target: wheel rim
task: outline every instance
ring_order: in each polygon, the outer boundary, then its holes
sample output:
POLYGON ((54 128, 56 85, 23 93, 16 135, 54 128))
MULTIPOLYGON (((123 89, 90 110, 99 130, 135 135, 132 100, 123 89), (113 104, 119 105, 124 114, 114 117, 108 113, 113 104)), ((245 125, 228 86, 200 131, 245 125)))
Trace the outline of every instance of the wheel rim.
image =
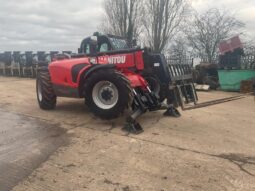
POLYGON ((94 87, 92 93, 92 97, 94 102, 99 108, 104 109, 110 109, 114 107, 117 103, 119 98, 119 93, 117 87, 112 83, 108 81, 99 81, 94 87))
POLYGON ((42 89, 40 81, 38 81, 37 87, 37 91, 38 99, 41 103, 42 100, 42 89))

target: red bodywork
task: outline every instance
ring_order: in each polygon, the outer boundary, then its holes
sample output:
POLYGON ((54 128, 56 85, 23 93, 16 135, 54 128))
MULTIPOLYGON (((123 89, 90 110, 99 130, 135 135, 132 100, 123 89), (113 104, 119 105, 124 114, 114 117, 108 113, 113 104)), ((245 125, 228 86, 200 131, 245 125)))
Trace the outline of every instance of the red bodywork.
MULTIPOLYGON (((142 71, 144 68, 143 56, 143 52, 144 51, 140 50, 133 53, 118 54, 110 55, 104 55, 93 58, 89 57, 75 58, 60 60, 54 61, 49 65, 49 69, 51 77, 52 82, 54 87, 60 87, 74 90, 76 92, 79 92, 79 88, 81 87, 82 78, 84 73, 89 70, 90 67, 94 65, 90 62, 96 62, 96 64, 116 64, 116 69, 123 73, 130 81, 132 88, 139 87, 144 89, 148 85, 145 79, 140 75, 139 76, 139 71, 142 71), (84 66, 78 73, 77 80, 73 81, 72 70, 75 66, 83 64, 84 66), (132 71, 134 69, 136 73, 132 71)), ((78 95, 71 94, 71 97, 83 97, 78 93, 78 95)), ((65 96, 62 92, 62 95, 57 96, 65 96)), ((70 94, 66 96, 70 97, 70 94)))

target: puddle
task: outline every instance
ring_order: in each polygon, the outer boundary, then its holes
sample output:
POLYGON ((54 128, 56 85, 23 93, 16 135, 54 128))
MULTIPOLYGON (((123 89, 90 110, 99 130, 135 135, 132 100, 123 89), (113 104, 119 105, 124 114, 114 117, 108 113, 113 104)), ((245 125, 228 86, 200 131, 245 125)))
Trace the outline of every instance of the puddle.
POLYGON ((35 119, 15 114, 2 110, 0 110, 0 191, 11 190, 19 182, 25 178, 29 175, 53 153, 60 147, 68 145, 68 138, 66 134, 66 130, 62 128, 57 124, 51 124, 35 119))

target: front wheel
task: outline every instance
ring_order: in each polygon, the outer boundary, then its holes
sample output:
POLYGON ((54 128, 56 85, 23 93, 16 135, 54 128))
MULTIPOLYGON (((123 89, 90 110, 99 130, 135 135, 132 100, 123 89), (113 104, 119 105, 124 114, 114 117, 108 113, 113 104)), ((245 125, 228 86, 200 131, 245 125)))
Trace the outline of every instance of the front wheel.
POLYGON ((84 88, 85 92, 85 100, 86 104, 93 113, 97 116, 104 119, 110 119, 117 118, 121 114, 132 104, 133 99, 133 95, 129 80, 125 76, 119 72, 113 69, 106 69, 104 70, 100 70, 93 73, 85 82, 84 88))

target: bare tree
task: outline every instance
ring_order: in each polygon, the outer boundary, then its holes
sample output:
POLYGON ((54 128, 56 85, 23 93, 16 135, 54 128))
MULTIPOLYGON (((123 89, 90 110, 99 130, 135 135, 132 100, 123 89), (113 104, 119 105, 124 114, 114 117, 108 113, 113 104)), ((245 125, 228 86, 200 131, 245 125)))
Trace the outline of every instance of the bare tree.
POLYGON ((255 55, 255 40, 254 36, 253 38, 246 35, 245 38, 243 45, 244 45, 244 51, 246 55, 255 55))
POLYGON ((173 40, 172 38, 172 40, 168 47, 167 52, 169 56, 177 59, 180 59, 190 56, 189 47, 187 43, 187 41, 185 37, 183 37, 183 35, 184 34, 176 36, 173 40))
POLYGON ((218 46, 221 41, 230 37, 235 34, 239 34, 240 30, 244 25, 242 22, 237 19, 231 14, 225 11, 217 9, 211 9, 202 14, 195 13, 194 18, 190 20, 187 24, 187 28, 185 29, 185 33, 189 42, 189 44, 200 57, 206 60, 210 63, 213 62, 217 55, 218 46))
POLYGON ((140 12, 141 14, 142 7, 141 9, 142 1, 140 0, 105 0, 104 3, 104 8, 106 16, 103 22, 103 31, 109 33, 121 36, 127 38, 129 44, 131 44, 133 39, 138 37, 141 30, 141 21, 140 23, 141 16, 140 12))
POLYGON ((184 17, 187 12, 188 5, 186 0, 146 0, 144 5, 145 11, 145 16, 143 20, 143 24, 145 28, 145 42, 156 52, 162 52, 166 47, 169 42, 179 30, 179 27, 184 18, 184 17))

